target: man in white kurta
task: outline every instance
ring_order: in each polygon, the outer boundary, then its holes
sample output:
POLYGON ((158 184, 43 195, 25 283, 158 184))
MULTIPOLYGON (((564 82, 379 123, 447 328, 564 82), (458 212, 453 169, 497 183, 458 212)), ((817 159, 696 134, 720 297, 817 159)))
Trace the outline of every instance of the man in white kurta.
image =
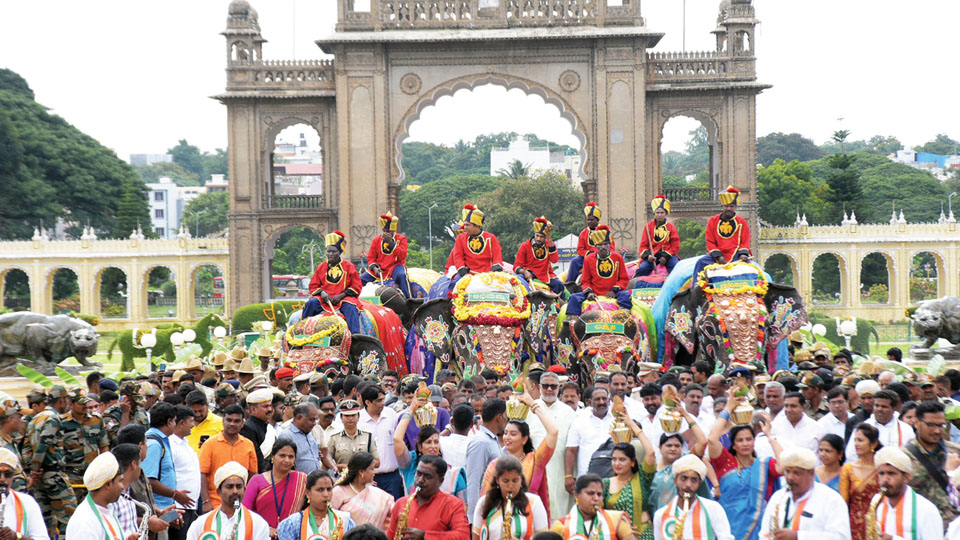
POLYGON ((760 538, 776 540, 850 540, 851 536, 848 509, 846 503, 839 493, 823 484, 815 482, 816 455, 808 449, 792 446, 781 452, 779 465, 784 468, 784 479, 787 485, 774 493, 768 502, 761 524, 760 538), (771 522, 776 518, 775 530, 771 533, 771 522))
POLYGON ((882 540, 941 540, 943 536, 943 522, 937 507, 927 499, 915 492, 908 484, 912 471, 912 463, 910 458, 902 449, 891 447, 884 447, 877 452, 874 459, 880 485, 886 496, 879 494, 882 498, 876 509, 876 522, 882 540))
MULTIPOLYGON (((567 446, 567 435, 576 414, 570 407, 559 400, 560 383, 557 374, 549 371, 541 375, 540 385, 541 397, 534 402, 540 404, 545 412, 550 415, 559 432, 555 451, 547 464, 546 471, 550 501, 550 515, 556 517, 562 516, 568 512, 572 504, 572 500, 565 488, 564 477, 564 462, 565 452, 559 450, 567 446)), ((531 440, 535 449, 546 436, 546 431, 542 423, 536 415, 530 414, 527 419, 531 440)))
POLYGON ((610 438, 610 428, 613 422, 613 417, 610 411, 609 393, 604 388, 596 388, 591 397, 590 403, 591 407, 575 414, 575 419, 568 432, 564 460, 564 481, 572 490, 574 479, 588 472, 590 460, 594 452, 610 438))
POLYGON ((654 540, 675 540, 678 527, 682 527, 681 539, 686 540, 699 540, 709 538, 717 540, 734 540, 726 513, 721 505, 715 501, 696 496, 696 492, 706 475, 706 467, 701 459, 689 453, 673 462, 673 475, 678 494, 665 506, 656 511, 654 517, 653 530, 654 540))
POLYGON ((256 513, 246 508, 241 504, 238 511, 233 508, 234 502, 243 500, 248 470, 237 462, 231 461, 221 466, 214 475, 214 481, 217 491, 221 498, 222 504, 213 510, 198 517, 188 529, 186 540, 196 540, 209 531, 216 532, 219 538, 227 539, 236 525, 237 531, 236 540, 270 540, 270 528, 266 521, 256 513))
POLYGON ((801 393, 788 393, 784 399, 784 407, 782 413, 771 421, 771 433, 784 447, 795 446, 810 449, 816 456, 820 440, 824 434, 823 427, 815 420, 805 414, 805 399, 801 393))
POLYGON ((119 473, 119 464, 112 452, 98 455, 88 466, 83 478, 84 484, 89 491, 88 496, 78 502, 77 508, 69 519, 65 533, 65 538, 87 540, 105 538, 109 539, 122 537, 119 519, 106 507, 111 503, 116 502, 120 496, 123 487, 119 473))
POLYGON ((7 538, 11 536, 7 531, 12 532, 12 536, 18 538, 22 537, 37 540, 48 540, 48 534, 39 505, 32 496, 22 492, 12 490, 13 475, 20 467, 19 457, 11 451, 5 448, 0 448, 0 484, 6 485, 8 494, 3 499, 5 503, 0 503, 3 508, 2 527, 0 527, 0 537, 7 538), (23 512, 19 520, 17 514, 17 505, 22 508, 23 512), (7 497, 12 498, 8 502, 7 497))
MULTIPOLYGON (((883 390, 874 395, 873 414, 864 422, 876 427, 879 433, 878 439, 882 446, 901 447, 905 445, 915 437, 914 431, 912 427, 899 419, 894 409, 899 406, 899 398, 895 392, 883 390)), ((854 463, 858 458, 854 445, 854 435, 852 434, 845 450, 846 460, 854 463)))

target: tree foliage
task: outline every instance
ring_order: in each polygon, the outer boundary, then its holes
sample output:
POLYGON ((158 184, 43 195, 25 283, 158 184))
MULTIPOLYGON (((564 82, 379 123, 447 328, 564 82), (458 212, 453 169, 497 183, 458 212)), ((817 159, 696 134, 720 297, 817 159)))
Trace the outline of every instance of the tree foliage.
POLYGON ((757 142, 757 162, 766 167, 772 166, 775 160, 780 159, 786 162, 799 161, 808 161, 818 159, 824 156, 824 152, 811 140, 797 133, 785 134, 778 131, 759 138, 757 142))
POLYGON ((817 203, 815 196, 816 188, 812 180, 812 171, 810 167, 795 160, 785 163, 784 159, 776 159, 770 166, 760 166, 757 174, 760 215, 761 219, 775 226, 787 226, 793 224, 796 214, 813 214, 817 203))
MULTIPOLYGON (((417 191, 403 191, 400 198, 400 229, 410 238, 414 239, 422 246, 428 246, 428 217, 432 217, 434 244, 435 249, 444 243, 452 244, 464 202, 473 202, 481 195, 495 190, 500 183, 496 178, 486 175, 471 175, 469 176, 455 176, 432 182, 423 186, 417 191), (438 205, 428 213, 428 208, 434 204, 438 205)), ((483 209, 488 215, 492 209, 483 209)))
POLYGON ((229 200, 229 195, 226 191, 206 193, 202 194, 189 202, 184 210, 182 219, 190 229, 191 233, 196 237, 210 236, 225 230, 228 226, 229 200))
POLYGON ((193 173, 186 170, 181 166, 174 162, 162 162, 149 165, 139 166, 135 167, 138 173, 145 183, 159 183, 161 177, 165 177, 169 178, 179 186, 198 186, 202 185, 200 177, 193 173))
POLYGON ((149 217, 149 207, 146 202, 142 189, 133 182, 129 182, 125 185, 123 195, 117 206, 116 213, 116 219, 112 234, 113 238, 126 238, 139 227, 145 236, 153 234, 149 217))
POLYGON ((687 258, 697 257, 706 254, 705 227, 695 221, 689 220, 682 220, 675 223, 681 240, 681 245, 678 257, 687 258))
POLYGON ((960 154, 960 143, 945 134, 938 134, 934 140, 914 148, 916 151, 942 155, 953 155, 960 154))

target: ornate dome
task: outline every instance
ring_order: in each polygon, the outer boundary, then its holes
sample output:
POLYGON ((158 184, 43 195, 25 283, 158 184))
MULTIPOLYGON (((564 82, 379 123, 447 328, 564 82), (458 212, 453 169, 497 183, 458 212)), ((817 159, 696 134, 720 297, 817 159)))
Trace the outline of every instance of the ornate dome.
POLYGON ((229 15, 234 16, 241 17, 245 17, 250 13, 251 7, 247 0, 234 0, 229 4, 228 11, 229 15))

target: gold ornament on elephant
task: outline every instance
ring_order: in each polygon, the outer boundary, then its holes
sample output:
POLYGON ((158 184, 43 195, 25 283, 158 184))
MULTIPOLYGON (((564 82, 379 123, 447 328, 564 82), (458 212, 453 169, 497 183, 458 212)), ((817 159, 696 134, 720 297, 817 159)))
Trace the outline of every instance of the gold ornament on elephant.
POLYGON ((732 294, 717 294, 713 296, 713 300, 720 315, 721 321, 725 327, 735 359, 741 362, 749 362, 756 359, 758 354, 758 336, 761 304, 753 292, 732 294))
POLYGON ((514 343, 515 328, 492 325, 475 325, 474 328, 482 355, 484 367, 505 373, 510 370, 515 350, 514 343))

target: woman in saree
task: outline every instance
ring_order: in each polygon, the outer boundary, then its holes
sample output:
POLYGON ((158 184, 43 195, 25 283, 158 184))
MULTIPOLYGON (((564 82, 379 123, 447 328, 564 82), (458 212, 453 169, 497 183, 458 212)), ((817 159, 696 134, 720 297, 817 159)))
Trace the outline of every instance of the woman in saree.
POLYGON ((822 483, 839 492, 840 476, 845 457, 844 452, 844 441, 840 436, 831 433, 826 435, 819 441, 818 450, 818 457, 820 464, 815 470, 815 478, 817 482, 822 483))
MULTIPOLYGON (((733 386, 729 393, 727 405, 719 414, 708 438, 708 450, 712 465, 719 479, 720 494, 717 500, 730 518, 731 531, 737 540, 758 540, 761 521, 768 500, 774 490, 775 480, 782 474, 778 471, 776 458, 757 458, 754 448, 756 430, 752 425, 730 425, 733 410, 748 398, 735 396, 737 388, 733 386), (730 447, 725 449, 719 439, 729 428, 730 434, 730 447)), ((770 435, 770 420, 764 416, 759 420, 760 428, 767 437, 776 456, 780 455, 782 448, 778 441, 770 435)))
MULTIPOLYGON (((651 441, 659 445, 661 458, 658 468, 651 482, 649 496, 645 501, 645 508, 650 514, 652 523, 652 515, 660 508, 667 505, 677 494, 672 468, 675 461, 684 455, 684 446, 685 442, 682 435, 678 433, 669 434, 664 432, 658 441, 651 441)), ((707 446, 707 436, 691 414, 682 406, 678 408, 689 427, 689 431, 695 438, 689 452, 701 458, 707 446)), ((713 498, 707 479, 703 479, 696 495, 710 499, 713 498)))
POLYGON ((372 454, 365 452, 357 452, 350 459, 347 466, 347 472, 333 489, 330 504, 334 509, 349 513, 353 519, 356 525, 371 524, 380 529, 386 530, 390 520, 390 515, 395 499, 388 493, 373 485, 374 473, 374 458, 372 454))
POLYGON ((280 438, 275 441, 269 457, 271 468, 269 472, 255 475, 248 483, 242 505, 263 517, 270 527, 272 536, 276 536, 278 524, 288 516, 302 509, 306 492, 306 474, 293 470, 296 460, 296 444, 289 438, 280 438))
POLYGON ((345 534, 354 527, 354 522, 349 513, 333 509, 329 504, 332 496, 333 479, 327 471, 317 470, 307 475, 306 482, 309 500, 307 509, 292 514, 280 523, 277 534, 279 540, 301 540, 316 539, 317 535, 328 540, 342 540, 345 534))
MULTIPOLYGON (((403 477, 406 493, 410 495, 414 486, 414 479, 420 456, 425 455, 437 455, 442 457, 439 439, 439 432, 434 426, 425 426, 418 432, 415 450, 409 452, 403 440, 408 426, 418 408, 425 405, 427 400, 423 398, 414 398, 405 412, 401 414, 394 436, 394 450, 402 478, 403 477)), ((449 466, 440 488, 444 492, 464 499, 467 485, 466 480, 466 474, 463 468, 449 466)))
POLYGON ((549 529, 546 506, 539 498, 528 489, 522 464, 516 457, 507 455, 492 461, 493 473, 488 482, 484 482, 484 493, 477 502, 473 516, 471 534, 472 540, 531 540, 534 534, 549 529), (508 539, 504 536, 505 520, 509 529, 508 539), (512 508, 507 512, 508 500, 512 508))
POLYGON ((877 474, 877 469, 874 463, 874 455, 882 446, 879 440, 879 433, 876 427, 862 422, 853 432, 854 448, 858 457, 856 462, 844 464, 840 472, 839 491, 847 503, 849 509, 851 534, 852 540, 864 540, 866 536, 866 520, 871 499, 880 490, 877 474))
MULTIPOLYGON (((550 505, 546 467, 554 452, 557 443, 559 430, 551 417, 540 404, 535 403, 526 390, 517 398, 529 407, 531 412, 537 415, 547 433, 536 450, 531 440, 529 425, 525 420, 511 419, 506 426, 502 437, 504 454, 513 456, 521 462, 529 492, 538 496, 547 509, 550 505)), ((487 466, 481 486, 481 495, 490 486, 495 473, 495 461, 487 466)))

